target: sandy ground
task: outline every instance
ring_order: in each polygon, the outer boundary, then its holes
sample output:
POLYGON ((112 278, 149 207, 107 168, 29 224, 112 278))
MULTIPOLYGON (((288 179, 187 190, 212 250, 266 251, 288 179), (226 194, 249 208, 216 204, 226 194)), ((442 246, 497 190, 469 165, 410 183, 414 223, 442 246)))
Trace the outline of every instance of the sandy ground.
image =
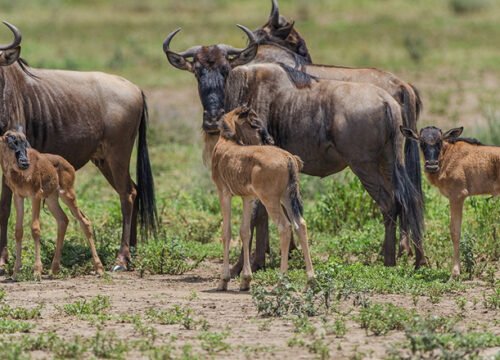
MULTIPOLYGON (((288 340, 301 334, 294 333, 294 326, 290 318, 263 318, 258 315, 250 294, 238 291, 238 281, 232 281, 228 292, 215 292, 220 264, 211 262, 203 262, 199 268, 181 276, 147 276, 140 278, 136 272, 112 273, 108 278, 102 279, 91 276, 59 280, 43 279, 41 283, 28 282, 15 283, 5 280, 0 286, 7 292, 6 301, 10 306, 32 307, 43 304, 41 319, 30 320, 35 326, 30 332, 34 334, 53 332, 69 340, 75 336, 92 337, 97 331, 96 323, 68 315, 59 309, 64 305, 99 295, 109 295, 111 306, 106 313, 112 315, 139 314, 146 325, 153 326, 159 334, 153 345, 171 343, 179 349, 186 343, 192 344, 195 352, 203 353, 198 337, 202 329, 185 330, 181 325, 162 325, 149 323, 145 314, 148 309, 166 310, 176 305, 193 309, 195 320, 206 320, 211 332, 229 331, 229 337, 224 341, 231 345, 230 349, 213 355, 217 358, 239 359, 250 358, 289 358, 292 353, 294 359, 317 358, 304 347, 289 347, 288 340), (171 335, 177 337, 172 343, 171 335)), ((328 334, 324 339, 330 350, 330 358, 367 358, 374 359, 385 358, 389 345, 404 339, 403 331, 392 331, 385 336, 368 335, 357 323, 348 319, 357 311, 350 298, 340 304, 343 309, 354 309, 353 313, 346 317, 347 334, 343 339, 328 334)), ((468 299, 463 326, 466 328, 474 324, 500 335, 500 327, 492 322, 498 312, 487 311, 478 303, 475 307, 471 302, 474 297, 479 297, 484 288, 479 284, 471 282, 469 291, 461 294, 468 299)), ((445 297, 437 304, 431 304, 428 298, 420 297, 417 307, 420 313, 451 316, 458 310, 453 294, 445 297)), ((120 339, 131 341, 141 337, 130 323, 122 323, 112 318, 104 322, 100 331, 115 332, 120 339)), ((413 308, 412 297, 393 295, 375 295, 370 297, 371 302, 391 302, 397 305, 413 308)), ((126 358, 144 358, 142 354, 132 352, 126 358)), ((34 352, 34 358, 45 358, 49 354, 34 352)), ((490 349, 484 354, 493 354, 500 349, 490 349)), ((320 318, 312 318, 313 323, 320 324, 320 318)), ((333 322, 337 315, 330 315, 333 322)))

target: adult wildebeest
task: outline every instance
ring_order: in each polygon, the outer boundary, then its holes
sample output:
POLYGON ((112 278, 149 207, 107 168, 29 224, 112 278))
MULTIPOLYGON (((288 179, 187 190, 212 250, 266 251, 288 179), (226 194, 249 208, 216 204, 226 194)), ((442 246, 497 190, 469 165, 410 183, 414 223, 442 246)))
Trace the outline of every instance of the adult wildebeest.
MULTIPOLYGON (((156 224, 156 213, 153 181, 146 139, 147 111, 145 96, 137 86, 123 78, 98 72, 81 72, 27 68, 20 56, 21 33, 13 25, 5 23, 15 35, 12 44, 0 46, 0 133, 21 125, 26 131, 27 139, 33 147, 41 152, 57 154, 68 160, 78 170, 90 160, 97 166, 120 197, 122 214, 122 236, 116 269, 126 267, 130 257, 129 246, 136 244, 136 220, 138 212, 144 231, 154 230, 156 224), (129 171, 130 158, 137 134, 138 138, 137 169, 137 187, 132 180, 129 171)), ((10 210, 12 193, 3 180, 0 204, 0 269, 7 262, 7 226, 10 210)))
POLYGON ((57 235, 56 246, 51 269, 52 274, 59 273, 64 238, 68 224, 68 219, 59 204, 59 197, 66 204, 79 223, 85 235, 90 249, 95 270, 101 276, 105 271, 96 251, 91 224, 89 220, 77 206, 74 184, 75 180, 75 169, 63 158, 57 155, 40 153, 31 147, 22 131, 8 130, 4 136, 0 136, 0 148, 1 166, 6 183, 14 193, 16 216, 15 236, 16 240, 16 260, 13 272, 13 278, 15 279, 21 268, 24 208, 24 198, 29 197, 32 202, 32 219, 31 226, 32 234, 35 244, 35 253, 34 276, 40 281, 42 273, 42 266, 40 248, 40 213, 42 200, 46 201, 49 210, 57 222, 57 235))
MULTIPOLYGON (((239 26, 249 37, 250 43, 246 49, 233 49, 233 54, 228 54, 225 50, 228 45, 196 46, 184 52, 178 54, 169 49, 172 38, 180 31, 177 30, 168 35, 164 42, 163 47, 169 61, 174 66, 182 70, 187 70, 194 73, 198 81, 198 88, 204 110, 203 129, 207 135, 218 132, 217 123, 224 111, 224 98, 226 94, 226 110, 231 110, 232 106, 227 105, 227 99, 235 106, 240 105, 233 100, 238 97, 238 92, 234 89, 228 92, 224 92, 232 81, 227 78, 231 69, 236 67, 232 64, 250 63, 253 59, 249 56, 260 52, 255 50, 256 44, 254 37, 250 31, 243 26, 239 26)), ((365 101, 365 91, 360 91, 364 87, 375 94, 379 94, 383 98, 390 95, 383 90, 370 84, 352 84, 357 89, 351 94, 353 103, 358 108, 363 106, 365 101)), ((420 230, 413 234, 416 247, 416 267, 426 262, 421 244, 421 234, 420 230)), ((345 167, 340 165, 338 170, 329 168, 324 174, 306 170, 312 166, 308 161, 318 161, 316 166, 321 167, 323 159, 306 159, 306 166, 304 172, 312 175, 325 176, 341 170, 345 167)), ((391 250, 386 245, 385 250, 385 265, 391 265, 396 264, 391 250)), ((418 167, 418 158, 407 157, 407 166, 413 168, 418 167), (417 160, 417 166, 413 162, 417 160)), ((408 225, 409 221, 420 221, 416 219, 403 219, 402 229, 409 231, 408 225)), ((209 150, 214 145, 209 142, 215 142, 216 138, 210 140, 210 136, 206 136, 209 150)), ((262 101, 267 104, 273 98, 274 93, 262 101)), ((404 114, 399 105, 395 104, 401 118, 404 114)), ((299 76, 309 76, 302 72, 296 71, 299 76)), ((421 197, 417 190, 417 196, 421 204, 421 197)), ((386 227, 388 231, 385 236, 387 240, 390 228, 386 227)), ((256 81, 266 80, 260 77, 256 81)), ((259 113, 259 116, 266 117, 266 115, 259 113)), ((417 189, 420 187, 420 178, 418 184, 417 189)), ((367 108, 367 117, 370 112, 367 108)), ((274 91, 278 89, 276 84, 274 91)))
POLYGON ((425 161, 425 173, 431 184, 437 187, 442 194, 449 199, 450 207, 450 230, 454 248, 453 259, 452 277, 458 277, 460 273, 460 260, 459 247, 463 207, 465 199, 470 196, 489 194, 495 196, 500 195, 500 147, 482 145, 478 140, 469 138, 461 138, 463 127, 452 129, 443 134, 441 129, 431 126, 421 129, 419 134, 408 128, 401 128, 402 134, 420 145, 425 161))
POLYGON ((254 199, 259 199, 276 225, 280 236, 281 260, 281 272, 285 273, 288 269, 288 258, 292 224, 298 235, 302 246, 308 279, 314 279, 314 272, 309 252, 306 223, 302 216, 303 208, 298 184, 299 172, 303 165, 300 158, 272 145, 273 141, 262 122, 254 111, 247 107, 239 107, 223 116, 220 135, 212 153, 212 178, 217 187, 223 218, 224 263, 218 290, 226 291, 230 279, 229 258, 229 246, 231 239, 231 200, 233 196, 241 196, 243 201, 243 211, 240 229, 244 261, 240 290, 248 290, 252 276, 249 255, 249 244, 251 235, 250 224, 254 199))

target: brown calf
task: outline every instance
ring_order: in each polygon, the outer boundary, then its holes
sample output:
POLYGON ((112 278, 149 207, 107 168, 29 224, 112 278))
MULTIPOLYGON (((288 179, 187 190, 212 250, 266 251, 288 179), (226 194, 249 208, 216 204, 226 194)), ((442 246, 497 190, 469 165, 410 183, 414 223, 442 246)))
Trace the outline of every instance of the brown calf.
POLYGON ((75 175, 75 170, 71 164, 63 158, 57 155, 47 154, 42 154, 30 147, 25 135, 19 131, 7 131, 0 139, 0 145, 1 167, 7 184, 14 194, 16 213, 16 226, 15 230, 16 246, 16 260, 12 277, 15 279, 21 267, 21 259, 23 230, 24 198, 28 197, 32 199, 32 234, 35 244, 35 257, 34 272, 35 278, 41 279, 42 265, 40 254, 40 210, 42 198, 46 200, 49 210, 57 221, 57 236, 56 247, 51 269, 53 275, 59 272, 63 242, 68 224, 68 219, 59 204, 59 195, 79 222, 89 244, 95 269, 100 276, 104 273, 103 266, 96 252, 91 225, 89 221, 77 206, 74 187, 75 175))
POLYGON ((249 257, 250 225, 253 201, 258 198, 266 208, 273 222, 277 225, 280 236, 281 260, 281 271, 286 272, 288 268, 288 257, 292 223, 299 236, 305 260, 308 279, 314 278, 314 272, 309 252, 306 224, 302 216, 302 204, 299 191, 298 178, 302 163, 301 159, 275 146, 264 146, 273 143, 272 139, 255 112, 246 107, 239 107, 226 115, 221 124, 220 136, 212 154, 212 178, 217 187, 220 200, 223 219, 224 264, 218 289, 225 292, 230 279, 229 256, 229 246, 231 239, 231 200, 234 195, 241 196, 243 201, 243 212, 240 231, 244 256, 244 262, 240 290, 248 290, 252 276, 249 257))
POLYGON ((425 159, 425 172, 431 184, 437 187, 442 194, 449 199, 451 216, 450 223, 450 230, 454 248, 452 276, 454 278, 460 275, 460 261, 459 246, 464 199, 474 195, 500 195, 500 147, 486 146, 474 139, 459 137, 463 131, 463 127, 452 129, 443 134, 441 129, 432 126, 421 129, 419 136, 409 128, 401 128, 403 135, 419 142, 425 159))

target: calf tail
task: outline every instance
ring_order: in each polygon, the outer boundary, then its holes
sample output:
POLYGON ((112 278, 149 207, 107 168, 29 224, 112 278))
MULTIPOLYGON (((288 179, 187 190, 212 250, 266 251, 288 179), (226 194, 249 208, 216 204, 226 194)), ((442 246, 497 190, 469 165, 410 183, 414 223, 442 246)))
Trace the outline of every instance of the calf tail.
MULTIPOLYGON (((399 125, 395 123, 391 109, 386 103, 386 115, 392 125, 392 132, 391 130, 393 149, 393 153, 396 157, 393 165, 392 178, 395 193, 394 194, 397 207, 397 215, 401 222, 401 226, 408 234, 412 238, 414 243, 417 248, 417 255, 422 248, 422 243, 424 227, 424 221, 423 217, 424 209, 421 195, 415 187, 401 158, 401 143, 398 139, 401 135, 398 130, 399 125)), ((407 159, 409 168, 416 165, 411 161, 419 161, 415 159, 407 159)))
POLYGON ((303 214, 303 205, 299 189, 299 182, 298 175, 303 166, 302 160, 297 156, 291 156, 288 160, 288 172, 289 176, 287 188, 286 193, 286 199, 284 202, 284 206, 288 214, 289 219, 292 221, 295 228, 298 228, 301 219, 303 214))

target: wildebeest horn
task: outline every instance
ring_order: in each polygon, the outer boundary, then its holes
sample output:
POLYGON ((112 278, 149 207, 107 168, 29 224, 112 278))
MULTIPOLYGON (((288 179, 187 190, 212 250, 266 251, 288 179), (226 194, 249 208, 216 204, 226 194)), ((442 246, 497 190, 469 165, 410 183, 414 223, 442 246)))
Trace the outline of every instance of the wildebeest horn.
POLYGON ((8 45, 0 45, 0 50, 6 50, 17 47, 21 42, 22 38, 21 32, 13 25, 7 22, 8 21, 3 21, 4 24, 12 31, 14 35, 14 39, 12 43, 8 45))
POLYGON ((249 39, 249 43, 247 47, 248 48, 243 49, 234 48, 234 47, 227 45, 219 45, 220 48, 224 49, 227 53, 229 55, 238 55, 251 46, 255 44, 257 41, 253 32, 243 25, 237 24, 236 26, 242 30, 247 35, 249 39))
POLYGON ((168 52, 176 54, 184 58, 187 58, 192 57, 200 50, 201 46, 196 46, 192 47, 185 51, 180 53, 177 53, 171 50, 170 49, 170 43, 173 38, 177 33, 181 31, 181 28, 179 28, 169 34, 163 43, 163 51, 167 54, 168 52))
POLYGON ((272 0, 272 8, 270 16, 270 20, 271 24, 274 28, 279 28, 280 26, 280 19, 279 8, 277 0, 272 0))

